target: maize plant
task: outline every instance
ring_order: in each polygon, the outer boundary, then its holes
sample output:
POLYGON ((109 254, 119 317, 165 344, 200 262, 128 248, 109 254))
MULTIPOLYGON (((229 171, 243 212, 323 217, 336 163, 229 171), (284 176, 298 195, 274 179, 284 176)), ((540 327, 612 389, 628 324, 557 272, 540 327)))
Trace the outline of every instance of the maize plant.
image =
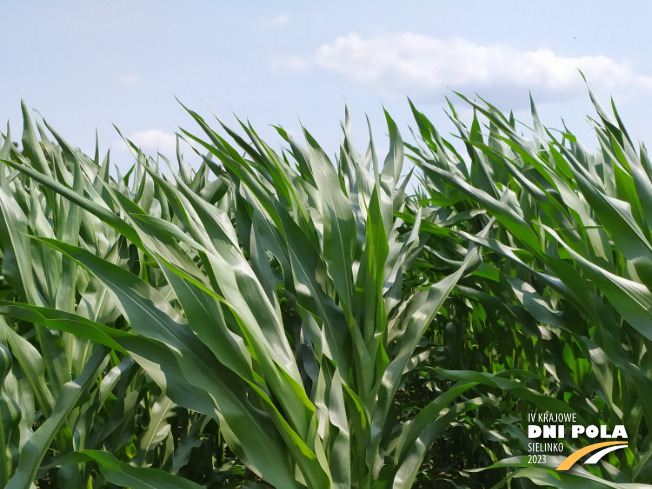
MULTIPOLYGON (((48 331, 57 330, 109 348, 135 360, 173 403, 216 419, 227 445, 252 470, 275 487, 410 487, 436 430, 423 430, 449 411, 449 403, 475 383, 464 381, 433 399, 417 418, 398 422, 393 402, 422 335, 460 277, 480 260, 477 250, 471 245, 462 263, 443 268, 434 282, 405 288, 402 275, 420 251, 418 221, 409 229, 393 213, 402 209, 406 179, 401 180, 403 145, 394 122, 387 117, 391 146, 381 170, 372 144, 364 158, 353 150, 347 122, 337 169, 307 131, 305 149, 279 129, 289 148, 281 156, 260 140, 251 127, 242 126, 251 143, 224 127, 244 152, 244 156, 190 111, 206 133, 208 141, 187 135, 205 148, 209 156, 193 178, 184 166, 171 179, 162 175, 151 161, 139 156, 140 187, 134 195, 108 179, 106 167, 74 153, 61 139, 66 169, 76 177, 67 181, 37 153, 5 161, 15 173, 12 179, 29 183, 31 191, 64 202, 110 231, 95 236, 100 243, 115 235, 139 271, 107 258, 80 239, 76 243, 34 230, 21 233, 21 237, 100 284, 95 289, 107 294, 121 319, 120 324, 27 297, 27 302, 3 303, 2 313, 48 331), (209 170, 215 179, 206 183, 209 170)), ((103 454, 81 448, 55 462, 64 466, 91 458, 105 469, 112 469, 103 454)), ((33 476, 42 457, 21 457, 10 488, 33 476)))
MULTIPOLYGON (((191 458, 192 450, 205 444, 207 422, 198 415, 179 417, 178 408, 130 357, 121 356, 85 338, 46 327, 39 322, 21 321, 6 317, 0 318, 0 407, 2 414, 0 436, 0 487, 33 487, 32 482, 38 479, 41 487, 101 487, 105 479, 94 472, 91 465, 67 464, 59 469, 54 461, 64 455, 87 450, 101 450, 139 467, 159 467, 175 473, 189 470, 209 472, 191 458), (175 444, 173 428, 183 430, 175 444)), ((94 276, 32 237, 52 238, 84 249, 107 262, 148 278, 158 288, 166 287, 161 276, 138 259, 137 251, 114 229, 70 201, 25 180, 4 164, 0 170, 0 224, 2 231, 2 299, 77 315, 107 326, 119 328, 124 319, 108 289, 94 276)), ((38 168, 55 181, 81 192, 85 181, 92 184, 86 191, 95 194, 104 192, 101 181, 107 181, 108 161, 93 160, 71 148, 53 132, 60 144, 51 143, 40 124, 41 141, 37 141, 27 110, 22 153, 13 146, 8 130, 0 153, 0 157, 38 168)), ((137 195, 144 180, 136 174, 133 188, 120 187, 128 195, 137 195)), ((208 479, 218 475, 206 473, 208 479)), ((215 451, 224 452, 223 445, 215 451)))
POLYGON ((381 166, 372 138, 364 155, 355 150, 347 112, 340 151, 333 162, 305 129, 303 146, 281 128, 276 128, 286 148, 275 152, 248 123, 240 123, 240 133, 222 124, 218 133, 195 112, 187 110, 205 136, 182 133, 200 149, 201 166, 192 170, 177 150, 177 169, 159 170, 166 158, 148 159, 131 143, 138 162, 125 176, 111 177, 109 158, 89 157, 67 144, 54 130, 38 125, 39 141, 26 110, 21 151, 6 133, 0 155, 0 228, 3 258, 0 346, 0 434, 7 447, 0 458, 0 486, 16 489, 46 483, 61 487, 247 487, 369 489, 424 487, 644 487, 650 480, 650 380, 647 271, 650 235, 645 212, 651 169, 643 148, 637 154, 618 116, 614 124, 599 107, 602 124, 595 123, 602 152, 591 156, 566 129, 560 142, 534 118, 533 141, 518 134, 515 121, 490 106, 468 101, 489 124, 484 135, 477 116, 468 129, 451 106, 451 116, 469 153, 463 158, 414 107, 421 143, 405 145, 393 120, 386 114, 390 145, 381 166), (553 456, 547 465, 527 466, 523 419, 531 409, 576 414, 589 423, 625 423, 630 434, 628 450, 611 455, 598 466, 556 473, 553 456), (421 174, 411 197, 413 169, 402 176, 405 146, 421 174))
MULTIPOLYGON (((591 93, 600 121, 592 120, 599 145, 599 153, 590 153, 566 127, 558 137, 541 125, 532 102, 532 141, 520 134, 515 119, 502 114, 491 104, 464 99, 476 112, 469 129, 450 105, 450 114, 468 153, 463 157, 448 143, 413 105, 421 145, 411 147, 411 158, 424 172, 419 202, 430 209, 427 228, 434 238, 441 235, 441 221, 458 221, 448 233, 483 247, 484 263, 459 283, 451 299, 463 319, 446 327, 456 332, 441 341, 451 351, 449 368, 465 368, 473 372, 510 370, 518 371, 529 387, 563 401, 589 424, 624 425, 629 433, 628 451, 615 452, 601 463, 562 477, 553 470, 563 457, 549 457, 548 467, 526 467, 508 474, 508 478, 527 478, 541 485, 560 487, 647 487, 652 480, 652 422, 651 317, 650 270, 652 255, 649 208, 652 170, 645 146, 636 149, 616 110, 609 116, 591 93), (485 237, 476 232, 493 220, 494 226, 485 237), (465 345, 472 337, 478 348, 465 345)), ((524 420, 532 404, 525 398, 514 404, 494 389, 503 411, 482 419, 503 433, 510 431, 510 414, 524 420)), ((510 454, 523 453, 523 446, 514 435, 510 454)), ((568 448, 575 449, 593 442, 587 437, 580 437, 568 448)), ((524 459, 511 458, 495 466, 518 466, 524 459)), ((476 440, 483 434, 470 427, 476 440)), ((463 375, 467 380, 478 374, 463 375)))

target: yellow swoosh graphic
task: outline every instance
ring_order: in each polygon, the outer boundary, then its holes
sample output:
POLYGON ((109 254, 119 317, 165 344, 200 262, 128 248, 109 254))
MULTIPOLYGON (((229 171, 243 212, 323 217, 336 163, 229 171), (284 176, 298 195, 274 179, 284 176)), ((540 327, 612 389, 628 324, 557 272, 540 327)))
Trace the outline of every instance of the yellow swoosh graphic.
POLYGON ((583 456, 600 448, 615 445, 622 445, 624 441, 614 441, 612 442, 604 442, 593 444, 578 450, 569 456, 558 466, 556 470, 568 470, 583 456))

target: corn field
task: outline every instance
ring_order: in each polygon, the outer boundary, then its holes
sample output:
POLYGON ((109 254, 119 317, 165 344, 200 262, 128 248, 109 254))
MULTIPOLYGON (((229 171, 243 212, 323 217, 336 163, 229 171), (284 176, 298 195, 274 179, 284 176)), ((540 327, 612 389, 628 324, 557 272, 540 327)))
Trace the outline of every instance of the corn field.
POLYGON ((598 116, 590 119, 597 138, 591 151, 568 130, 553 131, 541 125, 533 102, 531 124, 523 124, 486 102, 460 98, 473 112, 472 120, 464 122, 453 104, 447 109, 460 145, 446 140, 415 105, 413 142, 404 141, 394 120, 386 113, 389 153, 378 156, 371 135, 365 151, 356 148, 347 111, 339 153, 331 159, 306 129, 300 142, 278 126, 279 150, 266 143, 246 121, 235 129, 186 109, 198 129, 180 135, 192 143, 202 163, 192 168, 177 149, 176 161, 148 157, 129 141, 137 161, 124 176, 107 155, 85 155, 23 106, 22 141, 14 141, 9 128, 0 137, 0 416, 0 489, 186 488, 369 489, 448 488, 652 488, 652 163, 644 146, 633 143, 613 104, 609 113, 591 96, 598 116), (624 426, 628 448, 612 452, 596 464, 578 464, 568 471, 555 470, 566 455, 597 440, 586 436, 563 439, 564 451, 535 464, 528 456, 528 412, 573 414, 584 425, 624 426))

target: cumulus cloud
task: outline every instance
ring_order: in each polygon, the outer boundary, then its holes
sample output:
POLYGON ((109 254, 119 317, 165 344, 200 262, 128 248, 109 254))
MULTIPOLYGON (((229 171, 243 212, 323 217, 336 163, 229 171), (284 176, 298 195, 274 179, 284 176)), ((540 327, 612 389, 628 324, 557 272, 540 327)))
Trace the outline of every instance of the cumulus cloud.
POLYGON ((140 82, 140 80, 138 76, 131 74, 127 74, 129 75, 124 75, 120 77, 118 81, 122 86, 129 87, 137 86, 140 82))
POLYGON ((273 55, 270 60, 271 67, 274 69, 283 70, 297 71, 301 71, 310 68, 313 63, 307 58, 299 56, 287 56, 273 55))
MULTIPOLYGON (((173 160, 176 154, 176 135, 156 129, 151 129, 144 131, 138 132, 127 138, 131 141, 143 151, 147 155, 154 155, 160 153, 167 158, 173 160)), ((130 151, 124 141, 119 141, 114 144, 114 149, 123 152, 130 151)), ((181 139, 181 151, 185 154, 190 154, 192 150, 189 144, 185 141, 181 139)))
POLYGON ((521 50, 506 44, 481 45, 463 38, 441 39, 413 33, 401 33, 365 38, 353 33, 321 46, 309 57, 276 58, 272 60, 273 67, 295 70, 317 67, 337 72, 362 84, 373 87, 385 95, 409 96, 422 99, 438 99, 453 89, 467 94, 478 93, 484 96, 532 91, 538 101, 562 101, 585 93, 585 87, 578 70, 583 72, 593 89, 613 91, 621 88, 641 90, 652 90, 652 77, 637 74, 628 63, 600 55, 575 57, 558 54, 549 49, 521 50))
POLYGON ((287 25, 291 20, 291 16, 288 14, 281 14, 271 17, 265 19, 265 23, 273 26, 280 27, 287 25))

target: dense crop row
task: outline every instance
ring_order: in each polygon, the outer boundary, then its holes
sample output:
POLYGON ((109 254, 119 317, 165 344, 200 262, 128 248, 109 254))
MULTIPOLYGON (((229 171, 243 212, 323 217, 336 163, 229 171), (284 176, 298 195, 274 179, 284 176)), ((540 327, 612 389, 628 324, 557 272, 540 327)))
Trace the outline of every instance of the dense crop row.
MULTIPOLYGON (((363 155, 354 148, 347 113, 342 144, 333 162, 307 131, 303 146, 279 127, 285 149, 277 153, 246 123, 237 132, 223 125, 217 133, 196 113, 188 111, 205 135, 184 134, 199 150, 202 166, 191 169, 178 153, 176 168, 162 171, 166 158, 149 159, 133 146, 138 161, 124 177, 97 153, 91 158, 68 144, 51 128, 33 124, 25 108, 22 145, 14 144, 9 132, 0 139, 0 235, 2 250, 0 341, 0 487, 98 488, 103 487, 236 487, 400 489, 414 487, 645 487, 652 482, 652 322, 652 166, 644 148, 635 148, 614 108, 614 121, 596 102, 599 151, 591 154, 567 131, 556 136, 541 125, 532 105, 534 127, 523 137, 523 128, 490 105, 464 100, 474 108, 474 120, 467 126, 450 106, 450 115, 467 149, 463 156, 413 107, 419 141, 405 145, 393 120, 386 115, 391 149, 381 165, 372 141, 363 155), (526 418, 530 412, 575 413, 585 424, 625 425, 629 448, 611 453, 598 465, 555 472, 562 456, 549 456, 544 464, 528 465, 526 418)), ((566 453, 595 441, 585 437, 566 441, 566 453)))

